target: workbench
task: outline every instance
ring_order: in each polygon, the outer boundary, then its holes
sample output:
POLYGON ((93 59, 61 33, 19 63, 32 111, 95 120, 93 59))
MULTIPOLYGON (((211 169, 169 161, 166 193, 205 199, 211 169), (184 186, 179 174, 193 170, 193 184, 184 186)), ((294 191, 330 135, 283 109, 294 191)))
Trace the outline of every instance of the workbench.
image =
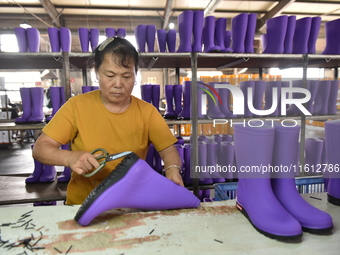
POLYGON ((332 234, 320 235, 305 233, 300 241, 279 241, 266 237, 255 230, 244 216, 236 209, 235 200, 230 200, 217 202, 203 203, 198 208, 190 209, 159 211, 140 211, 133 209, 117 209, 108 211, 95 218, 88 227, 81 227, 73 219, 80 206, 77 206, 4 207, 0 208, 0 227, 1 231, 0 254, 28 254, 107 254, 111 255, 128 254, 256 254, 295 254, 339 254, 340 248, 340 207, 327 202, 325 193, 317 193, 313 194, 303 194, 304 198, 313 205, 331 214, 334 222, 334 229, 332 234), (33 252, 22 246, 29 244, 34 247, 33 252), (21 240, 21 246, 14 247, 21 240))

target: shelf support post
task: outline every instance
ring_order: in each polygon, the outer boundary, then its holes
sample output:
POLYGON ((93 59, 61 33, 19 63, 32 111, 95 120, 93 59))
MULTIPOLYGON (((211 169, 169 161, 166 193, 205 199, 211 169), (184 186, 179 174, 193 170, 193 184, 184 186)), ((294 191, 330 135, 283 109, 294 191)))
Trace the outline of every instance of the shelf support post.
POLYGON ((64 86, 65 94, 65 98, 66 102, 70 97, 71 99, 71 92, 70 75, 70 67, 69 52, 62 52, 63 66, 64 86))

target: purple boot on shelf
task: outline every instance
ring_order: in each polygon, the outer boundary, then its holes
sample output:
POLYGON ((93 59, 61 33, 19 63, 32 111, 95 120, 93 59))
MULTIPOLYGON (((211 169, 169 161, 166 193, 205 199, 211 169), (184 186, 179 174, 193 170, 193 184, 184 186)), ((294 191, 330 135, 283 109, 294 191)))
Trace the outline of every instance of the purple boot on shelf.
POLYGON ((215 40, 215 45, 218 46, 221 50, 221 52, 225 52, 225 42, 224 38, 227 24, 227 19, 225 18, 217 18, 215 22, 215 34, 214 32, 215 40))
POLYGON ((330 121, 325 121, 325 139, 327 158, 327 162, 329 165, 329 167, 333 167, 332 172, 329 168, 328 178, 329 177, 327 188, 327 194, 329 202, 335 205, 340 206, 340 175, 339 171, 334 170, 340 165, 339 149, 340 150, 340 120, 334 120, 330 121))
POLYGON ((337 111, 337 102, 339 86, 339 81, 337 80, 333 80, 332 82, 331 80, 330 92, 328 102, 328 114, 333 115, 335 115, 337 111))
POLYGON ((27 28, 27 37, 28 47, 30 52, 39 52, 40 46, 40 33, 38 29, 34 28, 27 28))
POLYGON ((131 153, 123 159, 119 165, 90 193, 79 209, 74 219, 82 226, 90 224, 92 220, 105 211, 116 208, 134 208, 146 210, 162 210, 186 208, 190 208, 199 206, 200 202, 190 191, 152 170, 144 160, 139 159, 137 155, 131 153), (116 194, 115 197, 111 195, 116 194))
POLYGON ((264 81, 255 81, 254 88, 254 90, 253 105, 256 110, 262 110, 263 106, 264 92, 265 92, 266 82, 264 81))
POLYGON ((311 29, 312 19, 313 18, 307 17, 300 19, 296 21, 296 25, 294 34, 293 43, 293 49, 292 53, 295 54, 307 54, 308 52, 308 42, 311 29))
POLYGON ((156 31, 157 37, 157 41, 159 52, 166 52, 166 33, 167 33, 165 29, 159 29, 156 31))
POLYGON ((82 86, 82 94, 92 91, 92 90, 91 86, 82 86))
POLYGON ((311 23, 311 27, 309 36, 308 41, 308 54, 315 54, 316 52, 316 43, 319 33, 321 22, 321 17, 313 17, 311 23))
POLYGON ((244 117, 252 117, 253 115, 253 114, 248 107, 248 98, 252 98, 251 99, 253 102, 254 94, 254 89, 255 81, 241 81, 240 84, 239 88, 242 90, 244 97, 244 117), (248 88, 252 88, 252 94, 249 94, 248 88))
POLYGON ((54 182, 56 178, 57 174, 55 167, 55 166, 48 165, 44 165, 44 169, 41 176, 40 175, 39 182, 42 183, 47 183, 54 182))
POLYGON ((140 86, 141 88, 141 96, 143 100, 149 103, 152 103, 152 86, 154 85, 149 84, 145 84, 140 86))
POLYGON ((189 186, 193 184, 193 180, 191 177, 191 170, 190 166, 191 166, 190 162, 191 156, 191 144, 185 144, 183 147, 184 158, 183 173, 183 181, 186 186, 189 186))
MULTIPOLYGON (((182 110, 178 116, 178 119, 182 119, 187 120, 191 118, 191 81, 184 81, 183 84, 184 82, 183 88, 184 86, 183 93, 183 105, 182 110)), ((176 108, 175 109, 176 111, 176 108)))
POLYGON ((105 28, 105 32, 106 38, 113 37, 117 36, 116 35, 116 30, 113 28, 105 28))
POLYGON ((288 22, 288 18, 285 14, 281 16, 275 17, 270 19, 266 21, 267 32, 264 38, 265 38, 264 48, 263 53, 268 53, 277 54, 284 53, 285 45, 285 40, 287 29, 288 22))
POLYGON ((278 109, 278 105, 274 103, 276 102, 277 103, 280 97, 281 93, 281 81, 268 81, 267 83, 266 81, 265 96, 265 104, 264 109, 267 110, 269 109, 274 110, 271 114, 268 115, 272 116, 277 116, 280 114, 278 109), (277 90, 276 94, 273 92, 275 87, 277 90))
POLYGON ((207 158, 207 142, 202 141, 198 143, 198 164, 200 168, 199 169, 197 176, 199 179, 199 184, 202 185, 209 184, 213 184, 213 181, 210 174, 209 174, 207 158))
MULTIPOLYGON (((230 96, 231 98, 230 90, 227 88, 218 88, 218 94, 220 95, 222 102, 222 104, 221 105, 218 101, 218 105, 220 110, 224 115, 226 119, 227 118, 236 117, 231 110, 230 103, 230 96)), ((227 84, 227 82, 222 82, 219 84, 227 84)))
POLYGON ((97 48, 99 41, 99 29, 95 28, 91 28, 89 32, 89 39, 92 52, 95 52, 93 51, 97 48))
POLYGON ((309 90, 311 94, 311 98, 306 104, 306 108, 312 115, 314 112, 314 104, 318 88, 319 82, 318 80, 310 80, 309 85, 309 90))
MULTIPOLYGON (((238 209, 244 214, 255 228, 261 233, 269 237, 281 240, 300 239, 302 235, 302 231, 300 223, 283 207, 274 194, 271 185, 270 172, 261 173, 239 172, 238 177, 237 200, 236 204, 238 209)), ((271 165, 273 153, 274 139, 274 127, 264 125, 260 127, 253 128, 248 126, 238 125, 234 125, 234 136, 236 163, 238 169, 249 166, 254 167, 266 166, 271 165)))
POLYGON ((70 52, 71 50, 72 40, 71 33, 70 29, 69 29, 65 27, 61 27, 60 30, 60 41, 62 52, 70 52))
POLYGON ((194 11, 193 16, 193 34, 192 41, 193 39, 192 46, 192 52, 202 52, 202 43, 203 45, 202 38, 204 22, 204 12, 200 10, 196 10, 198 11, 194 11))
POLYGON ((183 86, 179 84, 177 84, 173 86, 174 104, 174 110, 176 118, 179 116, 182 110, 182 96, 183 86))
POLYGON ((140 52, 145 52, 146 40, 146 25, 141 24, 137 26, 136 27, 134 31, 137 44, 137 48, 139 51, 140 52))
POLYGON ((168 52, 176 52, 176 31, 175 29, 171 29, 167 32, 166 39, 166 40, 168 52))
MULTIPOLYGON (((333 228, 332 218, 329 214, 311 205, 304 199, 301 196, 296 188, 295 179, 295 171, 290 172, 279 172, 274 174, 271 181, 273 191, 277 199, 282 205, 301 225, 303 231, 318 234, 328 232, 333 228)), ((296 124, 292 122, 291 126, 286 125, 282 127, 281 123, 275 123, 275 138, 272 163, 273 167, 277 166, 278 167, 282 166, 288 168, 291 166, 298 166, 298 158, 300 126, 293 126, 296 124)))
POLYGON ((174 96, 174 86, 172 85, 165 85, 165 93, 166 105, 166 109, 164 114, 164 118, 167 119, 175 119, 176 117, 174 110, 173 100, 174 96))
POLYGON ((223 52, 226 53, 232 53, 233 51, 233 49, 231 47, 231 38, 232 34, 231 31, 225 31, 224 34, 224 41, 225 49, 223 49, 223 52))
POLYGON ((287 23, 287 27, 284 42, 284 51, 283 53, 287 54, 291 54, 293 50, 293 39, 295 30, 296 22, 296 16, 289 16, 288 19, 287 23))
POLYGON ((317 115, 324 115, 328 114, 328 102, 330 94, 332 84, 330 80, 322 80, 318 82, 320 83, 319 84, 317 92, 315 99, 314 105, 314 109, 313 113, 317 115))
POLYGON ((146 41, 148 52, 154 52, 154 48, 156 36, 156 26, 154 25, 147 25, 146 28, 146 41))
POLYGON ((227 180, 231 180, 233 179, 233 175, 232 168, 234 164, 234 158, 235 152, 234 145, 232 142, 226 141, 222 141, 221 144, 221 166, 225 168, 227 170, 223 171, 222 170, 221 176, 227 180))
MULTIPOLYGON (((287 110, 287 115, 301 115, 302 113, 300 109, 294 104, 292 104, 287 110)), ((292 88, 302 88, 304 87, 303 82, 305 81, 301 80, 293 80, 292 83, 292 88)), ((293 99, 297 99, 304 98, 306 94, 300 93, 295 92, 291 94, 293 99)), ((310 80, 306 80, 307 89, 309 90, 310 86, 310 80)))
POLYGON ((340 54, 340 19, 336 19, 336 20, 329 21, 325 23, 325 29, 326 45, 324 51, 321 53, 324 54, 329 54, 336 55, 340 54))
POLYGON ((125 28, 118 28, 116 31, 116 36, 121 38, 125 38, 126 36, 127 31, 126 30, 125 28))
POLYGON ((61 106, 61 100, 60 91, 59 87, 53 87, 51 86, 49 90, 51 103, 52 107, 52 112, 50 116, 46 118, 46 121, 50 121, 52 118, 54 116, 61 106))
POLYGON ((180 39, 179 46, 177 52, 191 52, 192 50, 191 41, 193 29, 193 22, 194 12, 191 10, 187 10, 183 12, 178 16, 178 21, 179 41, 180 39))
POLYGON ((15 119, 15 123, 18 124, 23 124, 27 123, 28 119, 31 114, 32 103, 31 98, 30 92, 30 88, 27 88, 23 87, 19 89, 22 103, 22 109, 23 113, 22 116, 15 119))
POLYGON ((215 169, 215 171, 211 171, 210 176, 214 184, 215 183, 221 183, 225 182, 225 180, 217 170, 218 143, 213 141, 210 141, 206 143, 207 149, 207 166, 212 168, 209 169, 215 169))
MULTIPOLYGON (((44 170, 44 164, 38 161, 33 158, 34 162, 34 168, 33 172, 30 176, 25 179, 25 182, 29 184, 30 183, 38 183, 41 176, 44 170)), ((33 150, 34 144, 31 145, 31 150, 33 150)))
POLYGON ((88 28, 82 27, 83 28, 78 28, 78 32, 81 48, 82 52, 89 52, 89 38, 90 40, 89 30, 88 28))
POLYGON ((28 48, 27 36, 27 32, 26 29, 20 27, 16 27, 14 30, 18 45, 19 51, 20 52, 27 52, 28 48))
POLYGON ((31 100, 32 104, 31 113, 27 120, 28 122, 33 123, 41 123, 44 121, 45 117, 43 110, 44 93, 44 89, 41 87, 33 87, 31 88, 30 89, 31 100))
MULTIPOLYGON (((316 169, 320 166, 321 162, 322 152, 324 145, 324 140, 316 138, 306 138, 305 141, 305 163, 308 168, 306 169, 316 169)), ((310 175, 308 171, 307 173, 305 174, 310 175)))
POLYGON ((204 24, 202 37, 203 39, 204 52, 209 53, 217 52, 221 52, 221 48, 219 46, 215 45, 215 16, 206 16, 204 19, 204 24))
POLYGON ((60 33, 58 28, 53 27, 49 27, 48 29, 48 33, 51 49, 52 52, 60 52, 61 48, 60 43, 60 33))
POLYGON ((152 103, 159 112, 160 93, 160 85, 155 85, 157 84, 153 85, 152 86, 152 103))
POLYGON ((245 53, 254 53, 254 38, 256 29, 257 15, 258 14, 252 13, 250 14, 248 14, 248 22, 245 39, 244 46, 245 44, 245 53))
MULTIPOLYGON (((207 95, 207 106, 208 104, 207 116, 211 119, 225 118, 225 115, 221 112, 220 107, 221 104, 219 99, 218 101, 218 99, 216 94, 211 94, 212 96, 207 95)), ((213 88, 216 86, 214 85, 219 83, 218 82, 210 82, 207 84, 213 88)))
POLYGON ((247 32, 248 20, 248 13, 242 13, 232 18, 231 22, 232 30, 231 28, 232 38, 232 48, 234 53, 244 53, 245 51, 245 40, 247 32))

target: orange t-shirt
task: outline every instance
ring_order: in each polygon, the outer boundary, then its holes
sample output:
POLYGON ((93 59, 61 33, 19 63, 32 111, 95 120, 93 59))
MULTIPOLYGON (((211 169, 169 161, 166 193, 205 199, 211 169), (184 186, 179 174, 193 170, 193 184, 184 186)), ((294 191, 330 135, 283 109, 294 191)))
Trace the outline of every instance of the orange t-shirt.
MULTIPOLYGON (((177 140, 171 132, 163 118, 156 108, 150 104, 131 95, 131 103, 128 109, 121 113, 113 113, 108 111, 102 103, 100 99, 100 90, 95 91, 76 96, 68 100, 59 110, 49 123, 44 127, 43 132, 56 141, 62 144, 66 144, 70 142, 72 151, 91 151, 97 148, 103 148, 111 154, 127 151, 132 151, 142 159, 146 157, 150 143, 154 145, 156 150, 160 151, 175 143, 177 140)), ((92 190, 118 165, 122 159, 118 159, 107 163, 105 167, 98 173, 91 177, 84 177, 73 172, 67 190, 67 197, 66 204, 81 204, 92 190)))

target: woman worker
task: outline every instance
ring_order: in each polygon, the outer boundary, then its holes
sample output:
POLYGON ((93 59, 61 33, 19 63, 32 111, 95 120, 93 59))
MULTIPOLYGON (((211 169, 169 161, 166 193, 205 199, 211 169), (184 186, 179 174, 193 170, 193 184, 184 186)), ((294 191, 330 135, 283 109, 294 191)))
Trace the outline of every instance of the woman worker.
POLYGON ((180 173, 181 160, 174 144, 177 140, 173 135, 158 110, 152 105, 131 95, 135 83, 139 60, 138 52, 126 39, 111 37, 98 46, 94 52, 93 63, 100 89, 73 97, 66 102, 48 124, 44 127, 43 132, 36 142, 33 151, 33 157, 44 164, 66 166, 73 170, 71 178, 67 188, 66 204, 81 204, 89 194, 118 164, 122 159, 108 162, 102 170, 91 177, 84 177, 84 175, 93 169, 99 167, 98 160, 90 152, 97 148, 103 148, 111 154, 128 151, 132 151, 142 159, 146 158, 150 142, 154 145, 163 160, 166 171, 166 177, 178 184, 184 186, 180 173), (61 150, 59 146, 71 142, 71 151, 61 150))

